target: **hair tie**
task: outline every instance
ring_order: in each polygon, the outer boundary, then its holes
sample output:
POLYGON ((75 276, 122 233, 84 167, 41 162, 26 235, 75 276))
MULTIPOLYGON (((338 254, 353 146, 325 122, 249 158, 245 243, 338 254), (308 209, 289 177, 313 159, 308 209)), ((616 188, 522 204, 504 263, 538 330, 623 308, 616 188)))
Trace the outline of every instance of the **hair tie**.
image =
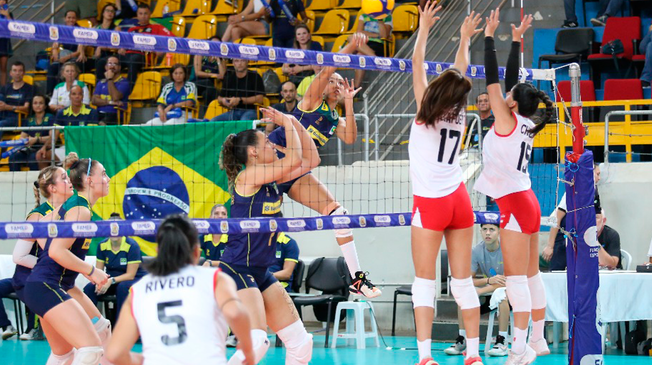
POLYGON ((34 181, 34 183, 33 183, 35 188, 39 189, 40 187, 39 183, 38 181, 34 181))

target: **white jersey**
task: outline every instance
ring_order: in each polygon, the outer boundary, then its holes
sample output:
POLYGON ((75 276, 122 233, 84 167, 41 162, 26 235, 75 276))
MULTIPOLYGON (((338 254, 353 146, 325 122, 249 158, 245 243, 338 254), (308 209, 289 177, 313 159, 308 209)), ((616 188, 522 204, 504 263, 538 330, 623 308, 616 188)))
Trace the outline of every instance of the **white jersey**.
POLYGON ((426 124, 414 120, 411 128, 408 147, 410 164, 410 174, 412 182, 413 194, 417 196, 429 198, 437 198, 446 196, 454 192, 462 182, 462 170, 459 163, 459 153, 466 120, 464 109, 455 119, 438 121, 434 126, 427 127, 426 124))
POLYGON ((495 123, 483 140, 483 170, 474 187, 475 190, 495 199, 514 193, 531 189, 531 183, 528 171, 528 163, 532 152, 534 136, 527 131, 536 125, 528 118, 512 113, 516 121, 514 129, 507 135, 499 135, 495 130, 495 123))
POLYGON ((149 274, 132 286, 132 311, 141 335, 145 365, 218 364, 227 364, 225 342, 227 335, 227 324, 215 300, 214 289, 217 271, 213 269, 189 265, 177 273, 163 277, 154 276, 149 274))

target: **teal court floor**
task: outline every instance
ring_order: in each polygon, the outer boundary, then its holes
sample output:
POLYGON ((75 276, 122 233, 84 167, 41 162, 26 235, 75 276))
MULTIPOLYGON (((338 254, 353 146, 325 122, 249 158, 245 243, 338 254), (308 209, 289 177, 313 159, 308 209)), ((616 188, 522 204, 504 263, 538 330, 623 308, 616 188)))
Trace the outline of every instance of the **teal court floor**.
MULTIPOLYGON (((384 337, 388 346, 400 348, 404 347, 408 350, 388 350, 382 346, 378 348, 374 347, 358 350, 352 347, 338 347, 337 349, 323 348, 324 336, 315 336, 315 346, 311 364, 316 365, 334 364, 339 365, 370 365, 374 364, 389 365, 413 365, 418 357, 416 349, 409 349, 416 347, 416 341, 414 337, 384 337)), ((35 341, 31 342, 19 341, 14 338, 4 341, 0 341, 0 365, 44 364, 49 354, 49 348, 46 341, 35 341)), ((608 350, 604 358, 604 364, 611 365, 648 365, 652 364, 652 358, 644 356, 625 356, 620 350, 608 350)), ((567 365, 566 343, 562 343, 559 349, 554 349, 551 355, 539 358, 533 363, 539 365, 567 365)), ((440 365, 463 365, 462 356, 453 357, 445 355, 442 350, 451 345, 444 343, 433 343, 433 355, 440 365)), ((284 349, 271 347, 261 365, 284 365, 284 349)), ((495 358, 486 357, 484 365, 502 365, 507 357, 495 358)), ((133 351, 141 351, 141 346, 137 344, 133 351)), ((227 349, 229 357, 235 349, 227 349)), ((269 338, 274 344, 274 336, 269 338)), ((371 344, 370 339, 367 344, 371 344)))

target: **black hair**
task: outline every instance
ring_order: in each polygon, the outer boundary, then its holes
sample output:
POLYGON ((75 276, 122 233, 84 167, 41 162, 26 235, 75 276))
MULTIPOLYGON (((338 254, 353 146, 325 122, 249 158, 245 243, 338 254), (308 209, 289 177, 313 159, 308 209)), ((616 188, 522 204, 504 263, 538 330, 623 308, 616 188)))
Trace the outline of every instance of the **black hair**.
POLYGON ((158 245, 158 255, 146 268, 148 272, 155 276, 166 276, 178 272, 186 266, 193 264, 193 250, 198 243, 198 232, 195 226, 187 216, 179 214, 174 214, 165 218, 158 229, 156 236, 156 241, 158 245))
POLYGON ((486 225, 490 225, 494 226, 498 228, 500 228, 499 224, 489 223, 484 223, 479 226, 482 228, 486 225))
POLYGON ((19 61, 14 61, 16 62, 13 62, 11 66, 13 67, 14 66, 19 66, 23 68, 23 72, 25 70, 25 66, 23 62, 19 61))
POLYGON ((145 3, 141 2, 139 2, 137 8, 140 9, 146 9, 150 11, 151 13, 151 9, 149 5, 145 3))
POLYGON ((110 214, 110 218, 116 218, 121 219, 121 215, 119 213, 115 212, 114 212, 110 214))
POLYGON ((220 161, 220 168, 226 172, 228 178, 230 190, 235 183, 235 179, 248 160, 248 147, 257 146, 259 137, 257 131, 253 129, 248 129, 235 134, 228 135, 222 147, 222 151, 220 161))
POLYGON ((72 10, 67 10, 64 15, 64 17, 68 15, 68 13, 73 12, 78 19, 79 17, 79 15, 77 11, 75 10, 70 9, 72 10))
POLYGON ((546 108, 543 116, 537 121, 535 121, 536 126, 527 131, 533 135, 535 135, 543 129, 547 123, 553 121, 555 116, 554 105, 549 96, 544 92, 527 83, 519 83, 511 89, 512 99, 518 103, 518 114, 527 118, 531 118, 536 112, 540 101, 545 104, 546 108))
POLYGON ((478 98, 483 95, 488 95, 488 92, 486 91, 484 91, 480 93, 476 96, 476 105, 478 102, 478 98))

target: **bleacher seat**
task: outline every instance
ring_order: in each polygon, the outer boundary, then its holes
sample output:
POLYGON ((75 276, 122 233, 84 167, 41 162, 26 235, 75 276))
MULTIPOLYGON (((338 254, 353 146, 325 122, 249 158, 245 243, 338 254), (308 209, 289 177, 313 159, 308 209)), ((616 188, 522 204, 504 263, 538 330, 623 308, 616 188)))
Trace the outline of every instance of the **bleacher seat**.
POLYGON ((594 32, 593 28, 578 28, 574 29, 562 29, 557 34, 555 45, 555 54, 540 55, 538 62, 538 68, 541 69, 542 61, 547 61, 550 68, 555 63, 561 63, 580 62, 587 57, 591 51, 593 46, 594 32))
POLYGON ((186 21, 184 17, 175 15, 171 24, 171 33, 176 37, 185 37, 186 21))
POLYGON ((218 21, 217 16, 213 15, 203 15, 196 18, 193 23, 189 32, 187 38, 192 39, 200 39, 205 40, 209 39, 216 34, 218 21))
POLYGON ((228 111, 228 109, 220 105, 217 99, 216 99, 212 101, 211 101, 207 108, 204 118, 209 120, 216 116, 220 115, 228 111))
MULTIPOLYGON (((589 80, 580 80, 580 96, 582 101, 596 101, 596 96, 595 89, 593 81, 589 80)), ((558 102, 563 100, 565 102, 571 102, 571 81, 560 81, 557 86, 557 92, 554 99, 558 102)))
POLYGON ((605 82, 604 95, 604 100, 632 100, 643 99, 643 93, 640 79, 610 79, 605 82))
POLYGON ((90 20, 86 19, 82 19, 77 21, 77 25, 81 27, 88 28, 92 28, 93 26, 90 20))
POLYGON ((327 12, 324 17, 318 29, 312 34, 324 36, 327 41, 330 38, 334 38, 344 33, 348 30, 350 15, 347 10, 339 9, 334 9, 327 12))
POLYGON ((342 2, 335 7, 338 9, 348 9, 357 10, 361 8, 362 2, 361 0, 342 0, 342 2))
POLYGON ((23 77, 23 81, 28 84, 33 86, 34 84, 34 80, 33 76, 29 75, 24 75, 23 77))
POLYGON ((332 52, 334 53, 339 52, 340 49, 343 48, 347 41, 350 35, 342 35, 338 37, 337 37, 334 42, 331 51, 332 52))
POLYGON ((78 80, 87 84, 89 91, 90 95, 93 95, 93 92, 95 88, 97 82, 96 77, 94 73, 84 73, 79 75, 78 80))
POLYGON ((181 16, 189 17, 188 16, 194 17, 206 14, 210 12, 211 0, 186 0, 184 8, 181 14, 181 16))
POLYGON ((588 60, 591 66, 591 79, 595 81, 599 88, 600 84, 600 72, 601 70, 615 66, 615 70, 621 74, 621 77, 626 76, 622 73, 630 65, 633 54, 633 40, 641 40, 641 21, 639 17, 608 17, 602 40, 602 46, 616 39, 621 40, 625 51, 614 56, 606 54, 598 53, 592 54, 588 56, 588 60))
POLYGON ((359 21, 360 16, 363 14, 361 10, 359 10, 355 15, 355 17, 353 23, 346 33, 349 34, 355 33, 358 31, 359 21))
POLYGON ((149 101, 156 100, 161 91, 161 86, 162 78, 161 73, 154 71, 146 71, 139 74, 129 97, 129 101, 149 101))
POLYGON ((305 7, 307 11, 308 10, 309 10, 317 12, 323 12, 328 11, 335 8, 337 4, 335 0, 312 0, 309 5, 305 7))
POLYGON ((232 1, 234 0, 218 0, 215 7, 209 14, 224 16, 232 15, 241 12, 243 8, 244 1, 236 1, 237 7, 234 7, 232 1))
POLYGON ((404 4, 406 5, 401 5, 395 8, 392 14, 393 27, 392 32, 396 38, 407 38, 418 28, 419 13, 416 5, 404 4))
POLYGON ((315 12, 311 10, 305 10, 306 15, 307 19, 303 19, 300 14, 299 18, 308 26, 308 27, 311 33, 314 31, 316 16, 315 12))

